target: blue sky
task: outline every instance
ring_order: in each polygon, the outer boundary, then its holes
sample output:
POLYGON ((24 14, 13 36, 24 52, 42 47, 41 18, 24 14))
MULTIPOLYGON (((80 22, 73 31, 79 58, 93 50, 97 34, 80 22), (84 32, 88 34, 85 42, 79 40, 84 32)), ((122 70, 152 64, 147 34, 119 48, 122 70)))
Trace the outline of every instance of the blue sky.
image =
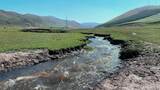
POLYGON ((1 0, 0 5, 0 9, 12 11, 15 11, 21 13, 28 13, 40 15, 45 16, 53 16, 64 19, 67 17, 71 20, 75 20, 81 22, 95 22, 102 23, 107 21, 129 10, 139 7, 147 5, 160 5, 160 0, 1 0))

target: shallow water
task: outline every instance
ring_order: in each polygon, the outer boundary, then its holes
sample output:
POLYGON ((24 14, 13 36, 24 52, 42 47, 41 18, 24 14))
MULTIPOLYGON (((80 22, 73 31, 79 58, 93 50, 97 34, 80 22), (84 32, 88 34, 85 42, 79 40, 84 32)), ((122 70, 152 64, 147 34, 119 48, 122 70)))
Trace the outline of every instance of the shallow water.
POLYGON ((98 37, 90 39, 92 42, 87 45, 93 48, 93 50, 92 51, 84 52, 83 53, 72 56, 66 57, 66 58, 54 61, 51 61, 44 63, 39 64, 34 66, 26 67, 20 69, 16 69, 9 72, 4 73, 0 73, 0 90, 85 90, 91 88, 98 82, 102 80, 105 76, 106 72, 112 72, 117 69, 116 67, 120 65, 120 61, 118 57, 119 57, 120 48, 119 46, 111 45, 109 41, 105 40, 104 41, 102 37, 98 37))

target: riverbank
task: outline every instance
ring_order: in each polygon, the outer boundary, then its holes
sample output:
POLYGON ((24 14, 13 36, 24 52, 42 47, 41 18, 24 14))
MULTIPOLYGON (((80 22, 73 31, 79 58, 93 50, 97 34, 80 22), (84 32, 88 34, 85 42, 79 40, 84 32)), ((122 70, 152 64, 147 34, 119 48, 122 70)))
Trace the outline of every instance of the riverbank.
MULTIPOLYGON (((106 79, 105 79, 97 85, 94 89, 95 90, 159 90, 160 88, 159 83, 160 85, 160 50, 160 46, 151 43, 147 43, 145 42, 143 46, 143 49, 140 50, 142 50, 137 57, 123 57, 123 64, 122 62, 123 67, 118 70, 117 72, 107 75, 106 79)), ((128 51, 122 49, 123 51, 121 52, 128 51)), ((123 54, 125 53, 120 53, 123 54)), ((130 55, 129 53, 128 55, 130 55)), ((124 56, 126 56, 125 54, 124 56)), ((126 53, 127 55, 127 52, 126 53)))
POLYGON ((83 44, 73 47, 63 49, 55 50, 42 49, 36 50, 31 50, 26 52, 22 52, 6 53, 0 53, 0 72, 5 71, 11 70, 16 68, 20 68, 26 66, 38 64, 44 62, 51 60, 54 60, 66 57, 67 56, 75 54, 80 53, 82 49, 86 46, 86 44, 83 44))
POLYGON ((78 51, 82 49, 88 42, 86 36, 86 35, 78 33, 65 33, 51 32, 53 33, 46 32, 42 33, 32 32, 23 32, 22 33, 21 28, 9 28, 3 29, 5 28, 0 28, 0 72, 3 71, 7 71, 11 69, 11 70, 15 68, 20 68, 24 66, 33 65, 50 60, 54 60, 55 59, 64 57, 68 55, 72 54, 72 52, 78 51))
POLYGON ((62 90, 73 90, 71 89, 78 90, 86 90, 90 87, 97 82, 101 81, 105 76, 105 72, 108 71, 113 71, 117 69, 117 67, 121 61, 119 59, 120 46, 110 44, 110 42, 106 40, 105 41, 103 37, 97 37, 93 38, 89 38, 90 42, 86 45, 94 49, 91 51, 86 51, 86 50, 80 54, 66 57, 67 58, 59 59, 59 61, 51 61, 43 63, 22 69, 14 70, 10 72, 2 73, 1 76, 1 80, 3 80, 0 84, 0 88, 4 89, 21 90, 31 90, 36 88, 41 89, 53 90, 57 89, 62 90))

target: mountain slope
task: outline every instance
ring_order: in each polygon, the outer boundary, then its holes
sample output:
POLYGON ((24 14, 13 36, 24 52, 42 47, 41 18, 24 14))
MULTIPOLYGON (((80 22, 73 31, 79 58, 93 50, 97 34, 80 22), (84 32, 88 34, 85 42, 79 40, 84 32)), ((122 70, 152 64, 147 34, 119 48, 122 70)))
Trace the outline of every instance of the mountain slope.
MULTIPOLYGON (((41 16, 29 14, 20 14, 15 12, 0 10, 0 26, 5 26, 3 25, 10 26, 14 26, 29 27, 64 27, 66 24, 66 20, 61 19, 50 16, 41 16)), ((68 27, 76 28, 80 27, 80 24, 78 22, 74 21, 67 21, 68 23, 68 27)))
POLYGON ((139 20, 133 21, 130 23, 147 23, 145 24, 149 23, 147 24, 153 23, 160 22, 160 13, 158 13, 158 14, 147 17, 139 20))
POLYGON ((158 14, 147 17, 133 21, 124 23, 122 23, 116 26, 145 26, 158 25, 159 24, 160 26, 160 13, 158 13, 158 14))
POLYGON ((159 13, 160 13, 160 6, 144 6, 146 7, 137 8, 133 10, 127 12, 119 16, 108 22, 104 24, 99 26, 100 27, 107 27, 114 26, 125 25, 129 22, 131 22, 146 18, 151 16, 156 15, 159 13))

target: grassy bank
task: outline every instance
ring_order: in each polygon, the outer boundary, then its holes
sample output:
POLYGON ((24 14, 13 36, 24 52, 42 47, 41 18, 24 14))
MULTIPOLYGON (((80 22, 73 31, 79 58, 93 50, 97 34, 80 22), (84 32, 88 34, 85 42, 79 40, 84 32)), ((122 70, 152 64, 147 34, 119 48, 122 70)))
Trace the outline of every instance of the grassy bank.
POLYGON ((57 49, 66 48, 76 46, 80 44, 86 43, 81 39, 83 39, 85 38, 85 35, 78 33, 40 33, 26 32, 22 32, 21 33, 20 28, 0 28, 0 52, 11 51, 16 50, 29 49, 33 49, 46 48, 54 50, 57 49))
POLYGON ((142 41, 144 41, 152 43, 159 44, 160 46, 160 28, 152 27, 114 27, 112 28, 103 28, 99 29, 99 28, 92 30, 78 30, 75 32, 86 32, 91 33, 106 34, 111 34, 111 35, 114 39, 127 40, 142 41))
POLYGON ((91 29, 86 30, 82 30, 72 31, 73 32, 79 32, 88 33, 105 34, 110 34, 113 39, 122 40, 126 41, 127 42, 127 46, 123 47, 121 51, 121 55, 120 58, 123 59, 132 58, 137 56, 141 53, 146 52, 144 51, 148 51, 151 52, 147 49, 144 49, 145 45, 144 42, 147 42, 155 44, 160 45, 160 28, 153 27, 149 27, 149 26, 147 27, 119 27, 105 28, 101 28, 100 30, 100 28, 89 30, 91 29))

